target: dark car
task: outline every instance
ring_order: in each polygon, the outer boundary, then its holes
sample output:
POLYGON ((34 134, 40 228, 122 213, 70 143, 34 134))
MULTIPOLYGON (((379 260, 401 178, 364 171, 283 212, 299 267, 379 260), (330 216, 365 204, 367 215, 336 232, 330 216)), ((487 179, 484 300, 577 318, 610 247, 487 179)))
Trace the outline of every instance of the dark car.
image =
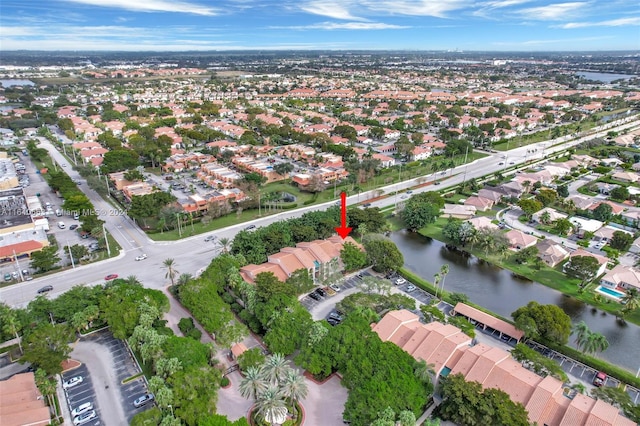
POLYGON ((74 224, 69 227, 70 230, 74 230, 78 228, 78 225, 74 224))
POLYGON ((334 319, 330 318, 328 318, 327 321, 330 325, 335 326, 341 323, 339 322, 341 321, 338 321, 334 319))
POLYGON ((254 225, 250 225, 246 227, 245 230, 251 230, 256 228, 256 226, 254 225))
POLYGON ((362 207, 365 207, 366 208, 371 206, 371 203, 366 203, 362 205, 364 206, 362 207))
POLYGON ((38 294, 43 294, 53 290, 53 286, 49 285, 43 287, 38 290, 37 291, 38 294))
POLYGON ((315 292, 322 297, 326 297, 327 296, 327 292, 321 288, 317 288, 315 292))
POLYGON ((343 320, 342 316, 336 312, 331 312, 328 317, 328 319, 331 319, 340 322, 343 320))
POLYGON ((309 294, 309 297, 317 301, 323 300, 322 299, 322 297, 316 293, 314 292, 313 292, 309 294))

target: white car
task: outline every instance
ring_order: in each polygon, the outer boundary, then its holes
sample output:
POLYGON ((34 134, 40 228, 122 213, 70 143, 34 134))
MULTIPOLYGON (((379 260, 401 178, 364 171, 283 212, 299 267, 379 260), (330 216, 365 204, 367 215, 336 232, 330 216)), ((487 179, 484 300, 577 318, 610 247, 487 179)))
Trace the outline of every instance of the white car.
POLYGON ((73 423, 75 425, 81 425, 86 423, 96 418, 97 416, 95 410, 92 410, 78 416, 74 418, 73 423))
POLYGON ((81 376, 76 376, 64 382, 63 383, 63 387, 64 389, 68 389, 73 387, 83 382, 83 377, 81 376))
POLYGON ((397 285, 401 285, 407 282, 406 281, 404 278, 399 278, 395 280, 395 284, 397 285))
POLYGON ((146 254, 142 254, 138 256, 134 259, 137 261, 141 261, 147 259, 147 255, 146 254))
POLYGON ((333 290, 337 292, 341 291, 341 289, 338 285, 334 284, 330 284, 329 287, 333 290))
POLYGON ((91 402, 86 402, 73 409, 71 413, 72 417, 75 417, 85 413, 89 411, 93 410, 93 406, 91 402))

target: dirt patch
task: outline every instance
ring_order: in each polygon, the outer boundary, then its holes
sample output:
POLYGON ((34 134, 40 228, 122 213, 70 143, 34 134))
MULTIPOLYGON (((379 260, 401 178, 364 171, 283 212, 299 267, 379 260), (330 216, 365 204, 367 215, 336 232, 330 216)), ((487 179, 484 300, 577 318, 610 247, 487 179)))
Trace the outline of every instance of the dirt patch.
POLYGON ((63 373, 74 369, 79 367, 82 363, 76 360, 70 359, 68 359, 62 362, 62 371, 63 373))

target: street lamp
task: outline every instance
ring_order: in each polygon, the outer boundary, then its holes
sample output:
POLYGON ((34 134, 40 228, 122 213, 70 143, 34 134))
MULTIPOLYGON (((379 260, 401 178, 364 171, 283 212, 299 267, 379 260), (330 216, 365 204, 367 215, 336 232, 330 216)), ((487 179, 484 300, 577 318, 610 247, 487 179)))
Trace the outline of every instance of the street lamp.
POLYGON ((170 408, 172 417, 174 417, 173 408, 171 404, 169 404, 168 407, 170 408))

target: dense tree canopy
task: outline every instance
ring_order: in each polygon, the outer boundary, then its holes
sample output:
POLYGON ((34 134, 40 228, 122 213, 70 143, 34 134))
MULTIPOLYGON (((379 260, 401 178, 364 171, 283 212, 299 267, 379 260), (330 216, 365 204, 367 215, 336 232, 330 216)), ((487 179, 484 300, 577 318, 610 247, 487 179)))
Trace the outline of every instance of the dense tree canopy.
POLYGON ((404 264, 404 259, 402 254, 394 243, 390 240, 380 235, 375 234, 371 234, 364 240, 364 246, 367 256, 367 263, 371 264, 376 272, 387 272, 399 270, 404 264))
POLYGON ((542 305, 532 300, 525 306, 519 308, 512 313, 516 328, 524 332, 529 337, 539 337, 561 345, 566 344, 571 331, 571 319, 561 308, 555 305, 542 305))
POLYGON ((401 213, 401 217, 404 221, 408 229, 414 231, 420 229, 428 224, 433 223, 440 216, 440 211, 444 205, 444 200, 437 192, 425 192, 412 196, 405 204, 405 206, 401 213))

